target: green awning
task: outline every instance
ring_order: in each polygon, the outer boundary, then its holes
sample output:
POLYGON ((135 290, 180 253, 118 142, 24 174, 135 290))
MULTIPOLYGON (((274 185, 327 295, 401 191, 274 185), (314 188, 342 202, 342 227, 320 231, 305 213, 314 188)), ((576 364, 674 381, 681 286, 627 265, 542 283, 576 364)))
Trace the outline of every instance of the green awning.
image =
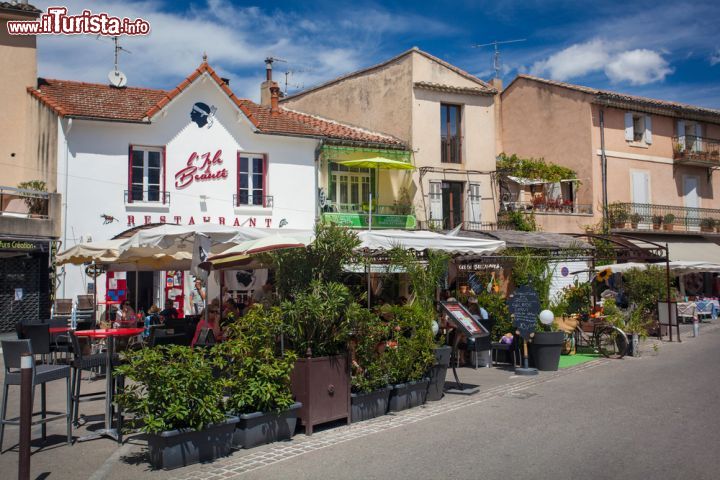
POLYGON ((343 165, 364 168, 383 168, 412 169, 411 154, 409 150, 355 147, 332 145, 323 145, 321 152, 323 159, 343 165), (350 161, 360 161, 362 160, 372 162, 372 165, 352 165, 345 162, 350 161), (406 165, 408 166, 397 166, 395 162, 406 165), (377 159, 383 159, 379 163, 377 159))
POLYGON ((410 170, 415 168, 412 164, 388 158, 380 157, 374 157, 370 158, 336 161, 334 162, 348 167, 359 168, 366 168, 371 169, 375 168, 380 169, 387 169, 410 170))

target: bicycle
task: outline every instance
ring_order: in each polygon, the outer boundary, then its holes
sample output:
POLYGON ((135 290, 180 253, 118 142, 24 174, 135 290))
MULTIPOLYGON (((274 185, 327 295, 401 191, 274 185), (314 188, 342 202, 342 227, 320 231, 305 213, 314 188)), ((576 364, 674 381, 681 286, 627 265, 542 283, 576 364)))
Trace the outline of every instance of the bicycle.
POLYGON ((604 321, 602 316, 594 319, 591 332, 586 331, 582 326, 583 322, 588 322, 591 320, 586 317, 585 319, 580 319, 570 333, 566 333, 566 340, 571 340, 570 348, 575 349, 579 347, 590 347, 596 352, 607 358, 620 359, 624 357, 629 347, 629 341, 624 331, 618 327, 604 321))

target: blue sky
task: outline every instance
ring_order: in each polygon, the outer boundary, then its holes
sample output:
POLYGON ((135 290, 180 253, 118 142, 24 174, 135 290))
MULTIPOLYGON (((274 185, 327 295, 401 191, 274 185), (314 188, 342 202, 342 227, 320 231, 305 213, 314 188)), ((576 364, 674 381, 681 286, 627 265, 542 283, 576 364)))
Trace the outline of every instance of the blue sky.
MULTIPOLYGON (((84 8, 117 16, 142 17, 151 23, 152 35, 120 40, 131 53, 121 53, 120 67, 128 76, 130 85, 171 89, 200 64, 203 52, 207 52, 212 67, 231 79, 231 86, 238 95, 257 100, 264 73, 263 58, 272 55, 289 61, 276 64, 276 80, 283 81, 288 70, 290 91, 313 85, 351 71, 383 61, 415 45, 486 80, 492 76, 492 48, 471 48, 495 40, 528 39, 502 48, 503 78, 506 84, 520 72, 600 88, 711 107, 720 109, 720 1, 594 1, 538 0, 378 2, 302 1, 245 2, 222 0, 192 1, 151 0, 39 1, 30 2, 41 8, 62 3, 77 14, 84 8)), ((103 82, 112 66, 112 42, 92 36, 46 37, 39 39, 39 74, 46 77, 103 82)))

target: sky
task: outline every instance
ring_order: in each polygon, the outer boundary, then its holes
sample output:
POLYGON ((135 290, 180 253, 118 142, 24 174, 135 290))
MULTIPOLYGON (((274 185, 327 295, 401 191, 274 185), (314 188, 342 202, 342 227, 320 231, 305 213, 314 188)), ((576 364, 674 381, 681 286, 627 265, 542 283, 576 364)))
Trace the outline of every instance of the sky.
MULTIPOLYGON (((720 2, 700 0, 691 2, 656 0, 651 1, 507 0, 382 2, 364 1, 299 1, 247 2, 224 0, 187 1, 179 0, 108 0, 86 1, 37 0, 29 2, 42 9, 54 5, 66 5, 71 13, 80 13, 83 9, 150 21, 151 34, 139 37, 121 37, 120 69, 128 76, 128 85, 167 89, 175 87, 201 63, 203 52, 220 75, 231 79, 231 87, 239 96, 259 101, 259 86, 264 77, 264 59, 269 56, 287 61, 275 63, 275 80, 291 93, 383 61, 416 46, 485 80, 492 78, 493 48, 473 45, 521 39, 526 41, 500 45, 502 78, 506 86, 520 72, 582 85, 720 109, 720 2)), ((108 37, 84 36, 39 36, 39 75, 44 77, 105 83, 113 64, 113 43, 108 37)))

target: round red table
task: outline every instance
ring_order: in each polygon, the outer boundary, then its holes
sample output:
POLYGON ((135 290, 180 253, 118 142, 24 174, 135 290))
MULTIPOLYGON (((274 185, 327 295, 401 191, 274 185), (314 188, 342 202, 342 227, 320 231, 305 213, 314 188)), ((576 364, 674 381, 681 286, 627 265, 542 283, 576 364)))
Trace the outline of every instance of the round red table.
POLYGON ((98 338, 107 340, 106 351, 106 399, 105 428, 87 436, 79 438, 78 441, 82 441, 103 436, 109 436, 119 442, 120 437, 116 429, 112 429, 112 401, 114 393, 113 385, 114 381, 112 373, 112 358, 114 351, 114 337, 129 337, 142 334, 145 328, 111 328, 109 329, 79 330, 73 333, 79 337, 98 338))
POLYGON ((48 329, 50 334, 56 334, 65 333, 69 331, 71 329, 68 327, 49 327, 49 329, 48 329))

